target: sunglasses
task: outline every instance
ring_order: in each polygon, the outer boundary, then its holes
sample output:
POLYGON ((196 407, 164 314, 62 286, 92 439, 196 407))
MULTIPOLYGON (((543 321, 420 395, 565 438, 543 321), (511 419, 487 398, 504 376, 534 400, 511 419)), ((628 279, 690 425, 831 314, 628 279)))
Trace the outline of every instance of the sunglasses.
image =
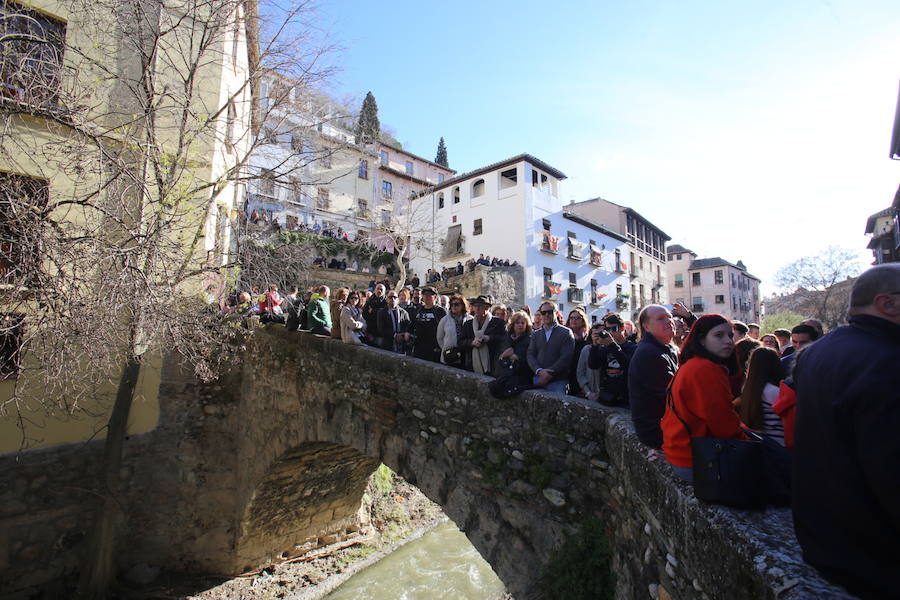
POLYGON ((556 312, 553 310, 542 310, 537 312, 541 313, 539 314, 548 315, 552 315, 556 312))
POLYGON ((387 298, 392 299, 396 299, 399 297, 395 295, 388 295, 387 298))

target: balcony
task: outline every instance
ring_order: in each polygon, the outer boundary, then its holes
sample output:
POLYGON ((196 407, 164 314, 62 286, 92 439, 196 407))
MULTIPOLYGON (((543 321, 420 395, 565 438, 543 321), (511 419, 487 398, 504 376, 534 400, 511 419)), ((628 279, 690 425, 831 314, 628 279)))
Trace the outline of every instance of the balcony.
POLYGON ((638 271, 636 265, 632 264, 629 271, 629 274, 631 278, 636 278, 638 275, 638 271))
POLYGON ((617 294, 615 299, 617 310, 624 310, 628 305, 629 298, 629 294, 617 294))
POLYGON ((549 232, 545 231, 543 234, 542 239, 541 250, 548 253, 554 254, 558 254, 559 248, 559 237, 551 235, 549 232))
POLYGON ((617 260, 616 263, 614 270, 616 273, 623 274, 627 271, 625 263, 620 260, 617 260))
POLYGON ((664 277, 660 277, 653 280, 653 288, 656 289, 660 289, 666 286, 666 278, 664 277))
POLYGON ((583 257, 583 252, 585 244, 581 242, 574 238, 569 237, 568 241, 567 258, 574 260, 580 261, 583 257))
POLYGON ((562 290, 562 285, 559 283, 551 281, 544 281, 544 295, 543 297, 548 299, 555 298, 561 294, 562 290))
POLYGON ((465 236, 461 234, 454 235, 456 236, 451 235, 444 241, 441 257, 442 260, 446 260, 450 258, 459 256, 465 254, 465 236))
POLYGON ((570 287, 567 291, 567 298, 569 303, 584 304, 584 290, 576 287, 570 287))
POLYGON ((590 253, 589 260, 589 264, 593 266, 598 268, 602 266, 602 254, 599 250, 595 250, 592 246, 590 253))

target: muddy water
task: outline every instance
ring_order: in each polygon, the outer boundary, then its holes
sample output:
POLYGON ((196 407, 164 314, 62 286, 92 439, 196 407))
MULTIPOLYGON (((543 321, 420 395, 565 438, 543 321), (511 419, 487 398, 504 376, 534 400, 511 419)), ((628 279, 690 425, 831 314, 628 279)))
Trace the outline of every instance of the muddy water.
POLYGON ((324 600, 494 600, 504 596, 506 588, 473 546, 451 521, 445 521, 417 540, 410 542, 377 563, 353 576, 324 600))

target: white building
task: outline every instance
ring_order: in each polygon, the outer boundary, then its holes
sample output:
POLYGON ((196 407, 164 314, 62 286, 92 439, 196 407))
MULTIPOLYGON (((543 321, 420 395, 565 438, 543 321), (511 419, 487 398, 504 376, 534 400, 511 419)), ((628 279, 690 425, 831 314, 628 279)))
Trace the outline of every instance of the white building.
POLYGON ((620 205, 599 197, 567 205, 565 209, 601 224, 626 238, 628 249, 626 261, 630 280, 628 308, 632 319, 637 319, 640 309, 649 304, 660 304, 668 302, 666 291, 666 266, 665 243, 671 239, 668 235, 632 208, 620 205))
POLYGON ((759 287, 760 279, 750 274, 740 260, 733 264, 719 257, 699 259, 693 251, 676 244, 667 247, 669 297, 675 302, 680 302, 696 313, 718 313, 730 319, 738 320, 748 323, 761 321, 761 313, 759 287))
POLYGON ((563 211, 559 182, 566 178, 562 172, 528 154, 523 154, 453 178, 431 188, 417 202, 430 202, 433 238, 441 240, 440 244, 420 244, 410 257, 413 271, 422 274, 429 268, 440 269, 484 255, 519 262, 525 269, 525 295, 527 304, 534 309, 545 299, 557 300, 564 311, 579 305, 594 319, 617 309, 617 293, 620 301, 627 293, 628 276, 622 262, 626 238, 588 219, 563 211))

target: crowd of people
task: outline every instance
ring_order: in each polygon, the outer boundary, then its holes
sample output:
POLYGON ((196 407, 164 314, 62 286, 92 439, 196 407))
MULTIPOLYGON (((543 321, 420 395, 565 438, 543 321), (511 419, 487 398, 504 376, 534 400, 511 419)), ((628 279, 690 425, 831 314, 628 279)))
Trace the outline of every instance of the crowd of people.
POLYGON ((754 434, 776 443, 794 464, 793 506, 796 531, 806 559, 832 580, 867 598, 893 594, 892 574, 900 571, 900 555, 890 549, 900 546, 900 478, 896 467, 900 462, 900 296, 900 265, 882 265, 868 270, 853 285, 847 324, 825 335, 821 323, 811 318, 791 328, 764 333, 756 323, 745 324, 717 314, 695 315, 680 304, 647 306, 640 311, 637 325, 613 312, 591 323, 580 307, 563 315, 553 301, 543 301, 534 313, 528 306, 509 307, 484 296, 440 295, 432 285, 395 290, 381 281, 362 291, 320 286, 301 299, 296 289, 281 298, 275 285, 252 301, 249 293, 241 294, 235 310, 256 311, 262 318, 355 344, 365 344, 493 377, 492 392, 504 397, 535 388, 582 397, 588 402, 629 409, 639 441, 663 455, 677 476, 690 483, 694 475, 691 437, 743 440, 754 434))

